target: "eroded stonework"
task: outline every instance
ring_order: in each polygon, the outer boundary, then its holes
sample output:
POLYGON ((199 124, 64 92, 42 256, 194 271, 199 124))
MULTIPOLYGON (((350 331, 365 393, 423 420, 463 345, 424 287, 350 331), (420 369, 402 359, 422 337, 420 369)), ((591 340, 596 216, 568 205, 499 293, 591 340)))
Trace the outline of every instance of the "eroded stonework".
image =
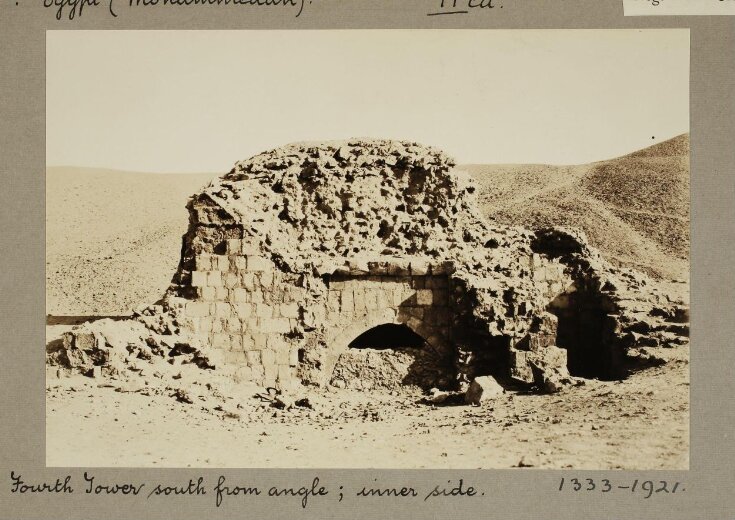
MULTIPOLYGON (((360 377, 358 367, 385 363, 395 367, 394 353, 371 352, 361 357, 349 345, 361 334, 385 324, 404 325, 425 340, 423 350, 414 348, 408 362, 416 367, 392 371, 409 383, 427 387, 463 388, 476 376, 489 375, 554 391, 570 379, 567 366, 585 377, 623 377, 627 352, 669 332, 687 310, 660 293, 644 275, 610 266, 575 230, 555 229, 535 231, 495 225, 484 220, 474 202, 475 188, 466 174, 455 169, 454 162, 438 150, 413 143, 382 140, 355 140, 347 142, 291 145, 260 154, 242 163, 189 200, 190 225, 183 239, 181 262, 168 292, 159 304, 139 313, 138 317, 153 333, 147 344, 177 343, 152 329, 150 324, 170 320, 169 334, 203 352, 210 366, 230 372, 236 379, 287 390, 303 384, 350 384, 349 378, 360 377)), ((73 333, 66 346, 74 349, 73 333)))

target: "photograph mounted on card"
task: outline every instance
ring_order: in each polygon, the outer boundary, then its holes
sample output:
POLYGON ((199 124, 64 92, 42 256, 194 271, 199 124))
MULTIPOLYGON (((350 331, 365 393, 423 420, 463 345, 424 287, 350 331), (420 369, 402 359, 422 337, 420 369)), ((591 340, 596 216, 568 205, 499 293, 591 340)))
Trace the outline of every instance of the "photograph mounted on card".
POLYGON ((46 465, 58 467, 425 468, 688 469, 689 458, 689 30, 666 30, 344 31, 51 31, 47 32, 46 147, 46 465))

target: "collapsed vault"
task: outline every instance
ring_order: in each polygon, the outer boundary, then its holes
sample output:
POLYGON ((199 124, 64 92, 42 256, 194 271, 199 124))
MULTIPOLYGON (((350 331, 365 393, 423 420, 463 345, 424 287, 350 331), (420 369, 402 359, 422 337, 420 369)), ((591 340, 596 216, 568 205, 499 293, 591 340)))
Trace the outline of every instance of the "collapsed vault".
POLYGON ((190 227, 183 239, 181 260, 171 286, 161 303, 137 317, 148 324, 164 314, 176 322, 176 330, 207 351, 209 366, 223 367, 238 379, 285 389, 301 384, 349 383, 347 375, 356 367, 392 361, 373 352, 350 362, 357 354, 349 348, 357 338, 377 327, 402 325, 423 339, 425 348, 413 347, 404 381, 427 387, 460 387, 475 376, 489 374, 555 389, 568 378, 567 365, 584 376, 617 377, 623 373, 622 355, 640 339, 629 328, 656 309, 662 314, 677 312, 664 297, 651 290, 645 299, 635 296, 646 281, 642 275, 610 266, 588 245, 582 234, 562 229, 535 231, 489 224, 476 208, 473 182, 443 152, 414 143, 383 140, 354 140, 336 143, 296 144, 269 151, 242 162, 189 200, 190 227))

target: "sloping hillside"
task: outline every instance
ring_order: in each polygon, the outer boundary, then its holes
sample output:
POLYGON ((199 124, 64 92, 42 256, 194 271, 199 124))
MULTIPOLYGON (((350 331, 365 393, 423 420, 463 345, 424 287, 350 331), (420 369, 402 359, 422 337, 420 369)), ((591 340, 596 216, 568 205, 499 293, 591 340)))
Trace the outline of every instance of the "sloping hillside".
POLYGON ((52 315, 117 314, 125 313, 142 303, 153 303, 167 287, 178 261, 182 236, 186 230, 188 217, 185 205, 188 197, 216 175, 210 174, 147 174, 85 168, 48 168, 46 187, 46 263, 47 313, 52 315))
POLYGON ((535 228, 552 225, 574 226, 583 229, 592 242, 613 262, 642 270, 656 277, 670 279, 688 279, 689 265, 689 135, 685 134, 619 158, 578 166, 522 165, 468 165, 463 167, 473 174, 479 184, 481 205, 487 216, 501 223, 535 228))

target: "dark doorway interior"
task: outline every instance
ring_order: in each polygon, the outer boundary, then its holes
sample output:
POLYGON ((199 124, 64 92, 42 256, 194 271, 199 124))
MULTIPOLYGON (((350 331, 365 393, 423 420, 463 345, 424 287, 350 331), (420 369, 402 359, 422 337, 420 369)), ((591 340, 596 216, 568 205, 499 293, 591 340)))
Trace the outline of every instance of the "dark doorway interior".
POLYGON ((364 348, 379 349, 422 348, 424 344, 424 339, 405 325, 399 324, 384 324, 371 328, 353 340, 348 346, 352 348, 360 349, 364 348))
POLYGON ((611 323, 608 317, 605 303, 599 295, 583 289, 560 294, 549 306, 549 310, 558 317, 558 325, 556 345, 567 350, 568 358, 568 368, 571 375, 587 378, 593 378, 605 380, 615 380, 624 378, 620 356, 622 352, 612 343, 610 331, 611 323))

